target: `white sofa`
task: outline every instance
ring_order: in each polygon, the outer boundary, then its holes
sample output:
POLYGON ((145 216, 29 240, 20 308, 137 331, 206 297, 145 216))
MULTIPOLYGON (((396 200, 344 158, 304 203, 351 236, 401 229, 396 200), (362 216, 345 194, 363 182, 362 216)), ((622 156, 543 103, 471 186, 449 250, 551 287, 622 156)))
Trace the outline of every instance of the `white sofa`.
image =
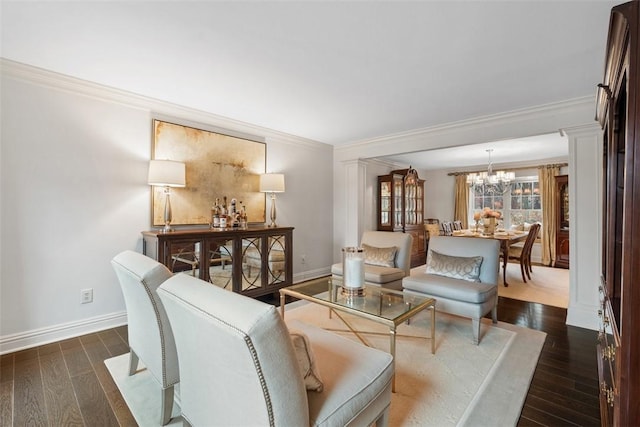
POLYGON ((498 240, 478 238, 445 236, 434 236, 429 243, 429 252, 427 256, 428 267, 433 251, 447 256, 469 258, 478 256, 482 257, 478 275, 478 282, 449 277, 439 274, 427 273, 427 267, 422 270, 414 269, 410 275, 402 280, 403 291, 407 293, 435 298, 437 311, 472 318, 473 343, 477 345, 480 340, 480 319, 491 311, 493 323, 497 323, 497 310, 500 251, 500 244, 498 240))
MULTIPOLYGON (((361 241, 361 246, 368 246, 376 248, 395 248, 396 251, 392 266, 373 265, 367 258, 367 253, 365 250, 365 281, 370 284, 374 284, 388 288, 400 290, 402 287, 402 279, 410 274, 411 250, 413 238, 410 234, 399 232, 375 231, 364 231, 361 241)), ((343 267, 341 262, 332 265, 331 272, 333 276, 341 278, 343 275, 343 267)))
POLYGON ((323 387, 321 392, 307 391, 287 326, 274 306, 218 288, 191 276, 178 274, 164 282, 158 292, 165 307, 175 334, 181 378, 180 387, 182 415, 192 426, 354 426, 387 425, 391 396, 391 382, 394 370, 392 357, 388 353, 369 347, 327 331, 297 322, 289 326, 303 332, 308 338, 323 387))

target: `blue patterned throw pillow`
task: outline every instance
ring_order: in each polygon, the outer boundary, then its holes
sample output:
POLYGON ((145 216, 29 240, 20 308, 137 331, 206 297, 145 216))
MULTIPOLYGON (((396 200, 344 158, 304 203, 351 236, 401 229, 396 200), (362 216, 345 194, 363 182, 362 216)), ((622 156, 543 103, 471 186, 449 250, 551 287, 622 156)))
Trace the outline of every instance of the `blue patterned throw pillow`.
POLYGON ((480 268, 483 260, 483 256, 465 257, 459 257, 441 254, 430 249, 425 273, 438 275, 475 282, 479 282, 480 268))

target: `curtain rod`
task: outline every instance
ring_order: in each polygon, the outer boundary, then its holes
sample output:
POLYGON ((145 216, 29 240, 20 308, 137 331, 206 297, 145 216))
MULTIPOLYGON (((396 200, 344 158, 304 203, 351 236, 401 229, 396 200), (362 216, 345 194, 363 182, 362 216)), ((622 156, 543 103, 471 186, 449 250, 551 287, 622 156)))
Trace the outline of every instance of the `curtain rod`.
MULTIPOLYGON (((494 168, 498 170, 511 171, 542 168, 561 167, 568 166, 568 163, 555 163, 557 164, 552 164, 533 166, 514 167, 504 168, 494 168)), ((487 168, 482 170, 473 171, 455 172, 451 172, 446 175, 450 176, 465 175, 472 173, 487 172, 487 168)))

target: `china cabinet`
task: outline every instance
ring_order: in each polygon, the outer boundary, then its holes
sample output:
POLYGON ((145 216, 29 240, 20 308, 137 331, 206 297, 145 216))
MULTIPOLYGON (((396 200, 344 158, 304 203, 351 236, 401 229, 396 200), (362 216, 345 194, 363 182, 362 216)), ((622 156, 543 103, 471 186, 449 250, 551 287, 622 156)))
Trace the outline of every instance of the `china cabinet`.
POLYGON ((604 78, 597 95, 597 118, 603 128, 603 187, 602 266, 600 321, 601 327, 597 352, 599 373, 600 407, 602 424, 606 426, 640 426, 640 301, 640 75, 640 2, 632 1, 614 7, 611 11, 606 56, 604 78))
POLYGON ((560 175, 555 177, 556 189, 556 257, 554 267, 559 268, 569 268, 569 235, 570 229, 569 206, 569 198, 568 175, 560 175))
POLYGON ((413 238, 411 258, 411 268, 426 263, 425 238, 425 232, 423 222, 424 196, 424 180, 420 179, 415 169, 409 167, 408 169, 396 170, 387 175, 378 176, 378 193, 377 230, 382 231, 402 232, 411 234, 413 238))
POLYGON ((220 229, 201 228, 180 230, 171 232, 153 231, 143 231, 143 253, 165 265, 173 272, 191 274, 222 288, 251 297, 255 297, 276 292, 281 288, 292 285, 292 227, 251 227, 247 229, 236 229, 232 228, 220 229))

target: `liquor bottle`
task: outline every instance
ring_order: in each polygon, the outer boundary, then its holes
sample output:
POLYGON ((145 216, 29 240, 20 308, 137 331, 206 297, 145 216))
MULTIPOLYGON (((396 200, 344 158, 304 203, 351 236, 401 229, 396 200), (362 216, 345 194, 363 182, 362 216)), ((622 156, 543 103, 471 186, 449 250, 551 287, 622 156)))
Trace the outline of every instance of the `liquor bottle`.
POLYGON ((247 227, 247 216, 246 207, 240 201, 240 207, 241 205, 240 212, 240 226, 242 229, 246 229, 247 227))
POLYGON ((236 214, 237 212, 236 208, 237 202, 235 198, 233 198, 231 199, 230 212, 228 212, 232 215, 236 214))
POLYGON ((216 198, 214 204, 212 208, 212 228, 217 228, 220 226, 219 205, 219 198, 216 198))
POLYGON ((228 215, 227 204, 227 197, 225 196, 223 196, 223 203, 221 206, 220 211, 220 215, 224 215, 224 216, 228 215))
POLYGON ((227 197, 223 195, 223 203, 221 207, 220 208, 220 228, 226 228, 228 225, 228 216, 227 201, 227 197))

